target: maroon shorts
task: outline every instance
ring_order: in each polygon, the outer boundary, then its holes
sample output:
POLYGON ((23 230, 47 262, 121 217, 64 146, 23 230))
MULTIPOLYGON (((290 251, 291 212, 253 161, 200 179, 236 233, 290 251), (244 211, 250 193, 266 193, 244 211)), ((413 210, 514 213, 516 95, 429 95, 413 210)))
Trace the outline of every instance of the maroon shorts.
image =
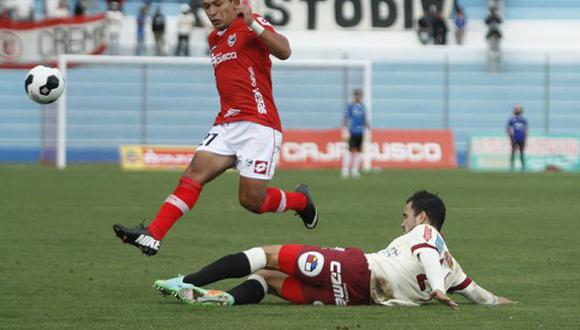
POLYGON ((278 260, 280 271, 290 275, 285 281, 282 290, 282 297, 295 303, 312 304, 355 305, 370 305, 370 274, 367 261, 362 250, 355 248, 322 248, 317 246, 297 245, 283 245, 279 253, 278 260))

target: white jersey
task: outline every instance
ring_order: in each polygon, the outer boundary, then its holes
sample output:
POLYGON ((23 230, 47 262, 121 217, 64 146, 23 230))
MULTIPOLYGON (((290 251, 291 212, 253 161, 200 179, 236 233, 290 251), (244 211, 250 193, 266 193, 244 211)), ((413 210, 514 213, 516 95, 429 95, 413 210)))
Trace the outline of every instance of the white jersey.
POLYGON ((451 256, 443 238, 435 228, 429 225, 418 225, 412 231, 393 240, 385 249, 375 253, 365 254, 371 273, 371 297, 374 303, 388 305, 415 305, 429 300, 430 294, 432 290, 418 256, 421 252, 430 249, 436 250, 442 264, 446 291, 460 290, 466 287, 471 283, 471 279, 465 275, 457 261, 451 256))

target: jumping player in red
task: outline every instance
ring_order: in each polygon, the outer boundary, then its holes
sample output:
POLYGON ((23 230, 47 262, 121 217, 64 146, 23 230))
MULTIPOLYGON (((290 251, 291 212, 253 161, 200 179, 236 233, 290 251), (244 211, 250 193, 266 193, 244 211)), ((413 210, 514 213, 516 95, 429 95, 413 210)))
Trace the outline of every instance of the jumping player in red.
POLYGON ((203 186, 230 168, 235 167, 240 171, 239 200, 242 206, 255 213, 296 211, 308 229, 312 229, 317 225, 318 215, 308 187, 301 183, 293 193, 268 186, 269 181, 273 177, 282 139, 282 127, 272 93, 270 53, 281 60, 289 58, 291 51, 288 40, 276 32, 267 20, 252 12, 249 7, 240 5, 239 0, 203 0, 203 7, 215 29, 208 38, 221 106, 213 127, 197 149, 196 154, 180 179, 177 188, 166 199, 155 218, 147 228, 141 226, 130 228, 117 224, 113 228, 117 236, 124 242, 138 247, 145 255, 152 256, 159 251, 161 241, 174 223, 195 205, 203 186))

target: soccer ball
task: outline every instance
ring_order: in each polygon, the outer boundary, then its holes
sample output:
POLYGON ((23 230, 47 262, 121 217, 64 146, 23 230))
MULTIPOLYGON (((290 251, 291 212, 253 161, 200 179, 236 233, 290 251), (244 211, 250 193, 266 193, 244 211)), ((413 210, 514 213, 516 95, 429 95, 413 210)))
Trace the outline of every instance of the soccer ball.
POLYGON ((65 82, 61 72, 57 69, 39 65, 28 72, 25 82, 25 90, 29 97, 34 101, 41 104, 48 104, 53 102, 58 99, 64 90, 65 82))

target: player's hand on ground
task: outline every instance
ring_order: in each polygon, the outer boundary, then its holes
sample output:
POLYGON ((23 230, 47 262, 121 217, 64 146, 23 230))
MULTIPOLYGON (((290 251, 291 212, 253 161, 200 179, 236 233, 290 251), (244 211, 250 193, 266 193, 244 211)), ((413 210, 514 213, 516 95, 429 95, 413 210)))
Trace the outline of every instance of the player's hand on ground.
POLYGON ((443 293, 443 292, 439 290, 435 290, 431 293, 430 297, 431 299, 435 299, 449 307, 454 310, 458 310, 459 307, 457 303, 443 293))
POLYGON ((511 304, 518 303, 507 298, 500 296, 497 297, 498 300, 498 304, 511 304))
POLYGON ((249 26, 252 24, 253 20, 254 20, 252 11, 250 7, 243 5, 241 5, 236 8, 237 15, 243 17, 245 23, 249 26))

